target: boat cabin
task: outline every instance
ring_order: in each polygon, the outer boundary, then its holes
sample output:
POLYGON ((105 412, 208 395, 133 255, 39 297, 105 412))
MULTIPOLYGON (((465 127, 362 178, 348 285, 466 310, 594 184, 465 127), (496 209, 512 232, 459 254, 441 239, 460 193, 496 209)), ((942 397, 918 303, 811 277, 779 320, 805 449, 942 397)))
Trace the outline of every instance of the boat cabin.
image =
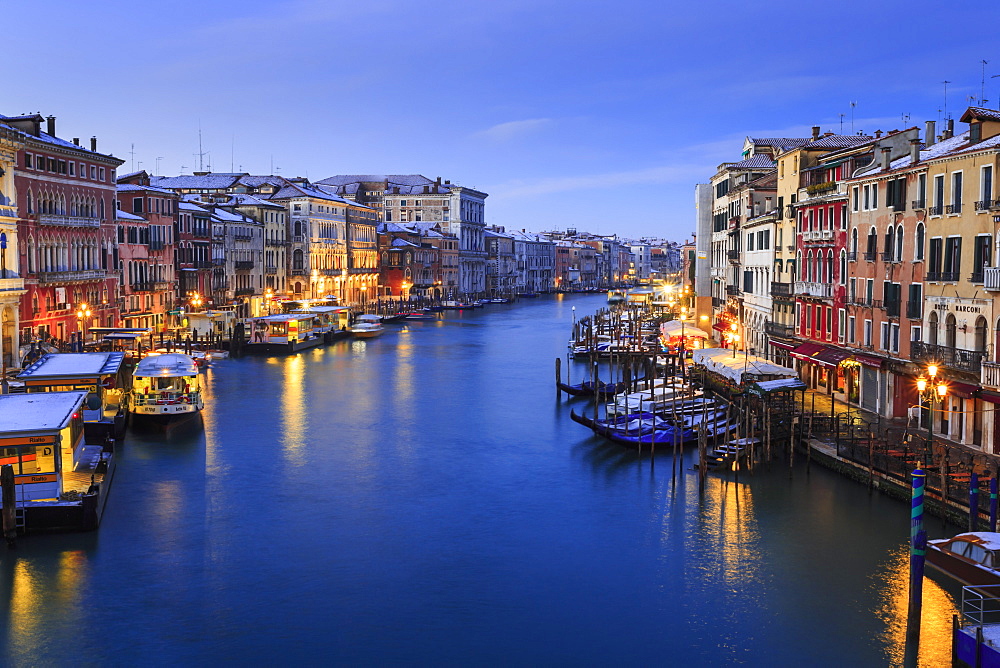
POLYGON ((181 414, 195 413, 203 407, 201 379, 196 362, 192 357, 177 353, 147 356, 137 366, 133 374, 133 383, 131 397, 128 403, 133 415, 144 416, 172 417, 181 414))
POLYGON ((247 343, 248 351, 281 352, 294 352, 324 343, 324 334, 316 330, 314 314, 308 313, 291 313, 287 314, 257 317, 246 319, 249 336, 247 343))
POLYGON ((99 445, 85 445, 83 409, 89 393, 80 389, 74 391, 0 395, 0 465, 11 465, 13 469, 17 527, 20 533, 40 529, 94 529, 98 524, 113 473, 113 456, 99 445))
POLYGON ((101 444, 108 438, 120 438, 125 432, 123 399, 130 385, 130 376, 123 371, 124 352, 88 352, 84 353, 55 353, 47 354, 25 368, 16 378, 24 382, 27 393, 58 392, 82 390, 87 393, 82 410, 87 442, 101 444))
POLYGON ((1000 570, 1000 533, 990 532, 975 532, 956 535, 952 539, 933 541, 934 546, 938 549, 949 552, 953 555, 959 556, 990 569, 1000 570))
POLYGON ((293 310, 290 315, 305 314, 311 314, 314 318, 314 328, 317 332, 322 333, 333 332, 345 330, 350 324, 350 311, 349 307, 316 305, 293 310))

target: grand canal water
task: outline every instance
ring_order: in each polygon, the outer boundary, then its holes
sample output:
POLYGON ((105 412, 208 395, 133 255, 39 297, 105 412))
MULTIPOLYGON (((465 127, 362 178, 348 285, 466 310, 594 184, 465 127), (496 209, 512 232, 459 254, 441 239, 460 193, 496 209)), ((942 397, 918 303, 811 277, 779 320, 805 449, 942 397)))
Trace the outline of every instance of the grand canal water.
MULTIPOLYGON (((204 430, 164 438, 132 433, 122 451, 104 524, 97 533, 22 538, 15 551, 0 550, 6 662, 24 665, 109 664, 416 664, 881 666, 901 661, 906 595, 907 507, 821 469, 775 465, 734 482, 713 478, 702 497, 688 456, 674 483, 670 455, 640 456, 603 442, 569 419, 570 403, 554 399, 553 359, 564 354, 571 321, 603 305, 602 297, 571 295, 446 315, 442 321, 395 325, 378 340, 343 342, 290 357, 232 359, 208 370, 210 394, 204 430)), ((926 666, 947 663, 954 592, 927 580, 922 653, 926 666)), ((949 531, 932 521, 931 537, 949 531)))

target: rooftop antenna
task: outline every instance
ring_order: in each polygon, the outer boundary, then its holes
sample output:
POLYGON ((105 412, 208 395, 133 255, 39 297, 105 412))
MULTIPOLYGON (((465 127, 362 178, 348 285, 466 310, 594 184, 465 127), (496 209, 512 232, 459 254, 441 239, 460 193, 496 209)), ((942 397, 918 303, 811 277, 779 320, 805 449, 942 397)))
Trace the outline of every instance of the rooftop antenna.
POLYGON ((180 172, 183 173, 187 168, 188 167, 183 165, 181 166, 180 167, 180 172))
POLYGON ((911 117, 910 113, 906 112, 905 112, 901 114, 901 116, 902 122, 904 126, 908 123, 911 117))
POLYGON ((155 170, 156 174, 159 174, 159 162, 163 159, 165 159, 162 157, 157 157, 155 160, 155 170))
POLYGON ((851 117, 851 129, 852 135, 854 132, 854 110, 857 105, 857 101, 850 101, 851 117))
POLYGON ((207 155, 207 152, 203 150, 202 143, 202 132, 201 127, 199 121, 199 151, 193 155, 198 158, 199 171, 204 171, 204 156, 207 155))
POLYGON ((134 172, 136 171, 135 166, 135 160, 134 143, 130 143, 130 152, 129 152, 131 159, 131 167, 132 165, 131 171, 134 172))
POLYGON ((840 119, 840 134, 843 134, 843 126, 845 114, 843 113, 839 113, 840 119))
POLYGON ((233 134, 231 138, 231 168, 230 172, 232 173, 234 170, 234 162, 235 140, 235 135, 233 134))
POLYGON ((981 88, 981 92, 979 104, 982 105, 986 102, 985 95, 985 69, 988 62, 986 59, 981 60, 982 68, 981 88))
POLYGON ((944 85, 944 109, 943 107, 945 121, 949 118, 947 110, 947 86, 951 81, 946 80, 942 82, 944 85))

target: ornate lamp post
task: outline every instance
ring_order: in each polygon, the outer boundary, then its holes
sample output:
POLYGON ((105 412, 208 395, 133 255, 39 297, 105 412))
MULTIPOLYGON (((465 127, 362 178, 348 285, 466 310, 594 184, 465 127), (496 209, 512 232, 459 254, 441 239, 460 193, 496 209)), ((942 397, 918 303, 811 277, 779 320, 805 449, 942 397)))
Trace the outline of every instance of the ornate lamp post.
POLYGON ((272 299, 274 294, 272 288, 267 288, 264 293, 264 297, 267 304, 267 314, 271 316, 272 299))
POLYGON ((79 352, 83 352, 84 348, 84 343, 86 339, 86 321, 91 317, 92 313, 88 304, 84 302, 80 304, 76 312, 76 316, 78 320, 79 328, 79 335, 80 339, 79 344, 79 352))
POLYGON ((948 387, 944 382, 937 379, 939 368, 937 364, 929 364, 926 369, 926 375, 922 375, 916 380, 921 403, 927 403, 929 407, 927 422, 928 440, 928 452, 933 454, 933 423, 935 402, 938 398, 942 403, 948 392, 948 387))

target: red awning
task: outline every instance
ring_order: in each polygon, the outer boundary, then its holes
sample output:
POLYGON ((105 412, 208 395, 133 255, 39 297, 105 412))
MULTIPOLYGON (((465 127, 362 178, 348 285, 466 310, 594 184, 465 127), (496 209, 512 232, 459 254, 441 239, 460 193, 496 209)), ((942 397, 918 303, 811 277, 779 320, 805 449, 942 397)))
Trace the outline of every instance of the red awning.
POLYGON ((731 327, 727 324, 722 322, 717 322, 713 325, 713 329, 721 332, 724 331, 728 331, 731 327))
POLYGON ((879 369, 881 368, 883 360, 880 358, 854 353, 853 358, 863 365, 879 369))
POLYGON ((995 404, 1000 404, 1000 394, 992 391, 983 390, 980 394, 980 398, 985 401, 995 404))
POLYGON ((825 346, 824 349, 812 356, 814 360, 824 367, 836 367, 843 360, 849 358, 852 354, 851 352, 834 346, 825 346))
POLYGON ((800 345, 791 351, 791 356, 807 361, 812 361, 812 356, 827 347, 822 344, 813 342, 807 342, 800 345))
POLYGON ((968 399, 973 398, 974 393, 980 390, 980 386, 952 381, 945 381, 945 383, 948 387, 948 395, 955 396, 968 399))
POLYGON ((769 342, 770 345, 779 348, 787 350, 792 350, 797 347, 797 343, 788 343, 781 341, 770 339, 769 342))

